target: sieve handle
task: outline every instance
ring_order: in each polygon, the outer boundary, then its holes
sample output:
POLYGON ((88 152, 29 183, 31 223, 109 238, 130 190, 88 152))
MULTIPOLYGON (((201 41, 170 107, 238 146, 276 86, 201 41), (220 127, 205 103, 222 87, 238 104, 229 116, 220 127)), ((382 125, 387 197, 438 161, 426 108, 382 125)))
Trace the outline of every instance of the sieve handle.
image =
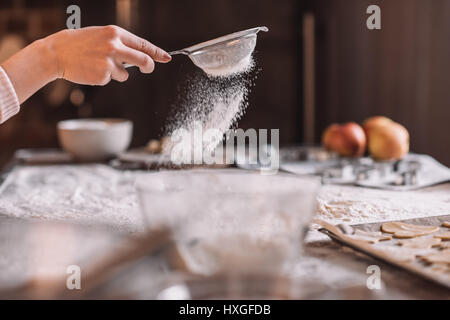
POLYGON ((189 55, 189 52, 183 49, 182 50, 178 50, 170 52, 169 51, 169 55, 179 55, 177 54, 189 55))
MULTIPOLYGON (((175 51, 169 52, 170 57, 171 56, 180 54, 189 55, 189 54, 190 53, 185 50, 177 50, 175 51)), ((129 64, 127 63, 123 63, 123 67, 126 68, 132 67, 136 65, 129 64)))

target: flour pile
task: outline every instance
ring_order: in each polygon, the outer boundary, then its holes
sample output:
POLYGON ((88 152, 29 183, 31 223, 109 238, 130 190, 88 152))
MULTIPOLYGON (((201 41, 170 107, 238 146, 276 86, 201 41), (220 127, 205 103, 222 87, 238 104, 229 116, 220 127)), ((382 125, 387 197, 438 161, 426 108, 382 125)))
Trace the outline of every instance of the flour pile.
MULTIPOLYGON (((182 142, 183 146, 191 152, 199 146, 193 146, 195 139, 195 132, 200 126, 202 134, 200 147, 203 151, 212 152, 222 141, 225 133, 235 125, 236 121, 242 117, 248 105, 248 97, 249 91, 253 84, 254 77, 250 76, 250 72, 254 69, 254 61, 252 57, 245 59, 240 65, 231 67, 224 70, 216 70, 212 73, 206 74, 202 72, 189 77, 181 87, 177 108, 169 118, 169 123, 166 129, 166 135, 173 138, 176 133, 183 132, 191 138, 182 142), (216 132, 213 136, 206 137, 207 130, 216 132)), ((172 143, 166 143, 163 147, 163 153, 169 155, 174 149, 174 143, 176 139, 172 139, 172 143)))

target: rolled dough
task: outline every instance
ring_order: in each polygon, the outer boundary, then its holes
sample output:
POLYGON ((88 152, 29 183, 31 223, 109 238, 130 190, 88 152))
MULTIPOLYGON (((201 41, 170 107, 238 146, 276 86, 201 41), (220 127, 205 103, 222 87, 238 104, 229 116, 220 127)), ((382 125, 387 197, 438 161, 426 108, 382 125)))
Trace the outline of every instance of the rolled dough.
POLYGON ((438 238, 442 240, 446 241, 450 240, 450 231, 448 231, 438 234, 434 235, 435 238, 438 238))
POLYGON ((380 232, 373 232, 358 230, 356 230, 354 234, 349 236, 351 238, 362 241, 370 243, 376 243, 380 241, 385 241, 390 240, 393 238, 391 236, 385 235, 384 235, 380 232))
POLYGON ((433 233, 438 231, 440 227, 430 226, 426 226, 414 225, 401 222, 387 222, 382 225, 381 230, 384 232, 389 233, 394 235, 394 238, 413 238, 433 233))
POLYGON ((420 258, 425 261, 432 264, 442 264, 440 263, 446 264, 450 264, 450 250, 444 250, 439 252, 425 255, 421 255, 420 258))
POLYGON ((399 240, 399 244, 403 247, 408 248, 429 249, 431 248, 439 245, 441 241, 441 239, 437 238, 415 238, 411 239, 399 240))

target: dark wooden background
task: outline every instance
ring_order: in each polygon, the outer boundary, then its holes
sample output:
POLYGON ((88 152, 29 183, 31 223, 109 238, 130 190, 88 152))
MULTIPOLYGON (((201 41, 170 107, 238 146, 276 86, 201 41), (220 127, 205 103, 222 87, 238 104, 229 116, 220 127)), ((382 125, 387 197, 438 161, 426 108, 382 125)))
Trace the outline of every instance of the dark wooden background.
MULTIPOLYGON (((257 68, 261 70, 255 79, 255 86, 250 95, 250 105, 245 116, 239 124, 243 128, 280 128, 281 143, 301 142, 300 114, 301 79, 300 40, 299 19, 302 1, 214 0, 169 1, 165 0, 145 1, 139 0, 137 15, 130 30, 169 51, 177 49, 233 32, 265 24, 271 31, 260 35, 256 50, 257 68)), ((135 69, 130 69, 130 78, 125 84, 111 83, 105 87, 83 87, 75 85, 69 86, 80 89, 86 94, 86 104, 81 108, 72 105, 68 99, 56 106, 50 106, 46 103, 45 90, 34 96, 22 106, 21 113, 0 127, 0 144, 6 159, 14 149, 26 147, 49 147, 57 145, 55 126, 58 120, 82 116, 103 117, 125 117, 133 120, 135 127, 132 146, 143 146, 150 139, 160 136, 170 110, 177 101, 179 86, 189 77, 201 75, 201 71, 185 56, 178 56, 168 65, 157 65, 154 74, 142 75, 135 69)), ((78 4, 81 8, 82 26, 116 24, 115 1, 107 0, 93 1, 83 0, 23 1, 28 10, 38 10, 47 22, 42 35, 55 32, 65 27, 65 8, 70 4, 78 4)), ((0 3, 0 13, 13 6, 13 0, 0 3)), ((0 29, 0 37, 9 32, 18 30, 4 30, 0 29)))
MULTIPOLYGON (((386 115, 403 124, 410 130, 412 150, 433 155, 450 167, 450 124, 450 88, 450 0, 313 0, 261 0, 192 0, 188 1, 168 0, 140 1, 130 30, 168 50, 178 49, 201 41, 242 29, 262 25, 270 27, 270 33, 260 35, 255 56, 260 70, 250 97, 250 106, 238 126, 244 128, 280 128, 281 144, 299 143, 303 142, 301 20, 305 12, 313 12, 316 20, 316 98, 315 136, 318 143, 322 130, 331 122, 360 121, 371 115, 386 115), (366 28, 366 7, 371 4, 380 5, 382 12, 382 30, 370 31, 366 28)), ((23 105, 21 113, 0 127, 0 164, 5 162, 16 148, 33 147, 53 147, 58 145, 55 126, 59 120, 77 117, 123 117, 132 119, 135 124, 133 146, 139 146, 160 135, 171 107, 176 103, 179 87, 187 77, 201 73, 186 57, 175 57, 172 63, 158 66, 152 75, 142 75, 132 69, 130 79, 124 84, 112 83, 105 87, 85 87, 64 83, 68 90, 81 89, 87 97, 82 107, 73 105, 68 97, 54 105, 47 103, 55 84, 49 86, 34 96, 23 105)), ((21 1, 3 0, 0 4, 0 38, 11 32, 22 34, 29 43, 37 38, 65 28, 65 8, 70 4, 78 4, 82 10, 82 26, 116 23, 115 1, 61 0, 21 1), (10 8, 21 3, 28 13, 26 20, 11 21, 10 8), (29 22, 30 16, 39 17, 41 28, 30 31, 29 22)))
POLYGON ((385 0, 381 1, 351 0, 316 0, 311 3, 317 16, 317 135, 331 122, 360 121, 369 116, 378 114, 388 116, 405 125, 411 133, 411 149, 416 152, 431 154, 450 167, 450 0, 385 0), (366 18, 363 13, 370 4, 378 4, 381 9, 382 29, 370 31, 366 27, 366 18))

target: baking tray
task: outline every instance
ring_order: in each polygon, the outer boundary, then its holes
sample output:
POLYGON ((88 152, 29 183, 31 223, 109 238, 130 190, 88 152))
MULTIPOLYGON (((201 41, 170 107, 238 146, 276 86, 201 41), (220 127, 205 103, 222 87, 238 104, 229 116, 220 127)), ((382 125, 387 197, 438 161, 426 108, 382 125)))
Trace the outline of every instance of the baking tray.
MULTIPOLYGON (((352 239, 351 239, 337 227, 320 220, 314 221, 322 227, 318 230, 327 235, 336 242, 389 265, 425 279, 446 288, 450 290, 450 277, 448 277, 434 273, 424 264, 417 259, 411 262, 404 262, 393 259, 375 250, 373 245, 352 239)), ((401 220, 396 220, 406 223, 420 225, 437 226, 441 226, 443 221, 450 221, 450 215, 442 215, 444 216, 439 216, 401 220)), ((355 230, 368 231, 380 231, 381 225, 388 221, 382 222, 364 224, 352 225, 351 228, 355 230)), ((396 242, 401 239, 393 239, 388 243, 396 247, 396 242)))

